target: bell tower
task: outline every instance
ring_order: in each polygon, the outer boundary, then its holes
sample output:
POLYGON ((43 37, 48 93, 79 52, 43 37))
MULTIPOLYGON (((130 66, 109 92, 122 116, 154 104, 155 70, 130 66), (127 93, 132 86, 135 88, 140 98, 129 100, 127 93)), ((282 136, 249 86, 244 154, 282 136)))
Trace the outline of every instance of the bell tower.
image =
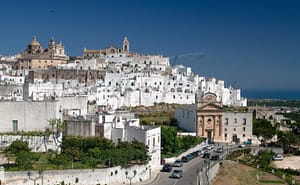
POLYGON ((128 37, 124 37, 123 44, 123 51, 128 52, 129 50, 129 42, 127 38, 128 37))

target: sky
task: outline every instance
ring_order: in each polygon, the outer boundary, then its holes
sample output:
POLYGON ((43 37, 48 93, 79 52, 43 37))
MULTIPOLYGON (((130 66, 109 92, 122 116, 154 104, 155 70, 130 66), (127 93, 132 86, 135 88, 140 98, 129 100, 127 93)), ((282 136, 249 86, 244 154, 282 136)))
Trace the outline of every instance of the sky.
POLYGON ((0 55, 13 55, 23 51, 34 35, 39 40, 43 47, 47 47, 49 39, 53 36, 56 41, 62 41, 69 56, 82 55, 83 48, 94 49, 101 49, 112 45, 121 46, 124 36, 128 37, 131 51, 148 54, 161 54, 171 59, 171 64, 181 64, 191 67, 193 71, 201 76, 212 77, 225 81, 225 85, 248 90, 300 91, 300 10, 300 1, 284 0, 204 0, 115 0, 111 1, 93 0, 1 0, 0 5, 0 55))

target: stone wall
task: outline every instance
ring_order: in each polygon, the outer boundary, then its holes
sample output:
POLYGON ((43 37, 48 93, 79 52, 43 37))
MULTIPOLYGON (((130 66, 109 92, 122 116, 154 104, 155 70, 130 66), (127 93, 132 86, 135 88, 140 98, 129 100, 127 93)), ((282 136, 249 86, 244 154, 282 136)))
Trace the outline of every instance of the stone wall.
POLYGON ((62 136, 61 134, 59 135, 39 136, 31 136, 11 135, 0 135, 0 149, 2 150, 7 147, 11 145, 13 141, 20 140, 28 143, 29 148, 34 152, 45 152, 49 150, 50 149, 55 151, 60 149, 59 148, 59 147, 62 140, 62 136))
MULTIPOLYGON (((64 184, 89 185, 104 184, 111 185, 130 184, 130 177, 132 183, 137 183, 142 182, 146 180, 150 177, 151 170, 148 165, 140 165, 138 166, 134 166, 126 169, 119 167, 115 167, 103 169, 91 169, 69 170, 49 170, 43 171, 42 176, 36 180, 36 184, 43 185, 55 185, 60 184, 64 181, 64 184), (136 175, 134 175, 134 171, 136 171, 136 175), (127 177, 125 176, 127 171, 127 177)), ((0 170, 0 175, 2 183, 6 185, 15 185, 17 184, 30 185, 34 184, 32 180, 29 180, 28 175, 28 171, 10 172, 5 172, 2 167, 0 170)), ((31 176, 33 179, 39 177, 39 173, 36 171, 31 171, 31 176)))

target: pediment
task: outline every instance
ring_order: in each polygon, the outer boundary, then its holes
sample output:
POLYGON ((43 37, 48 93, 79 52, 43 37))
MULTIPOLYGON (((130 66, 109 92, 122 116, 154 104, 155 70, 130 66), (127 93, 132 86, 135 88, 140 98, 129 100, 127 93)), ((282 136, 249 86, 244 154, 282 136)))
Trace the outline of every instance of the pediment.
POLYGON ((223 109, 222 108, 222 106, 218 104, 212 103, 208 103, 204 104, 198 105, 198 110, 204 111, 209 110, 209 111, 214 110, 214 111, 219 110, 223 109))

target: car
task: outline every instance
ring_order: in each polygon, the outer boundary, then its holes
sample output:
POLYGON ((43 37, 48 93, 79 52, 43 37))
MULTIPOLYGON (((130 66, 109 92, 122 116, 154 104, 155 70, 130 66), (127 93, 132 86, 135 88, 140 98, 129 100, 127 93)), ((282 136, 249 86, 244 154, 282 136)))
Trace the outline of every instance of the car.
POLYGON ((195 157, 191 154, 189 154, 185 156, 190 160, 191 160, 195 157))
POLYGON ((274 155, 272 159, 275 161, 282 161, 283 159, 283 155, 281 154, 278 154, 274 155))
POLYGON ((240 148, 245 148, 247 146, 245 144, 241 144, 237 147, 240 148))
POLYGON ((212 155, 211 160, 216 160, 214 161, 219 160, 220 156, 219 158, 219 155, 212 155))
POLYGON ((173 167, 181 167, 182 165, 182 161, 181 160, 177 160, 173 163, 173 167))
POLYGON ((170 164, 165 164, 162 169, 162 172, 171 172, 172 170, 172 165, 170 164))
POLYGON ((203 154, 203 158, 210 158, 210 153, 206 152, 203 154))
POLYGON ((217 153, 223 153, 224 152, 223 148, 218 148, 214 151, 217 153))
POLYGON ((185 156, 184 156, 181 158, 182 162, 189 162, 191 160, 185 156))
POLYGON ((249 141, 244 141, 243 144, 247 145, 251 145, 252 143, 252 142, 248 140, 249 141))
POLYGON ((213 146, 215 145, 211 144, 205 147, 209 150, 211 150, 215 147, 213 146))
POLYGON ((199 156, 198 152, 195 151, 189 154, 193 155, 193 158, 195 158, 199 156))
POLYGON ((183 171, 179 169, 177 169, 173 171, 171 175, 171 178, 175 178, 180 179, 183 175, 183 171))
POLYGON ((201 155, 205 152, 203 150, 198 150, 196 151, 199 157, 201 155))

